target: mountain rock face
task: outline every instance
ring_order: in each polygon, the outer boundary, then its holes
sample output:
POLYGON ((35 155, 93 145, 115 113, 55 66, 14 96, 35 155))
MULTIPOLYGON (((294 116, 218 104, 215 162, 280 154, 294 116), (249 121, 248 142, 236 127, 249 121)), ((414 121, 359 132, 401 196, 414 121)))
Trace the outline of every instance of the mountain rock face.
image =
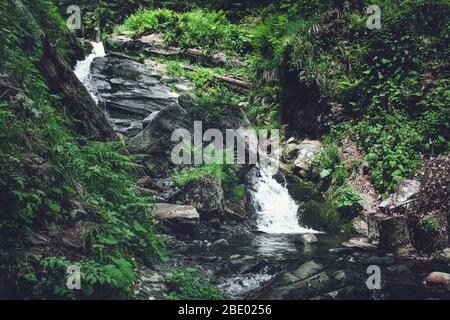
POLYGON ((143 121, 145 119, 153 113, 164 109, 176 102, 180 94, 175 91, 174 88, 181 90, 191 87, 189 81, 181 79, 177 81, 166 74, 164 67, 152 61, 148 61, 141 63, 130 57, 118 54, 110 54, 105 57, 96 58, 93 62, 91 68, 91 75, 95 88, 96 86, 100 105, 104 106, 110 113, 110 119, 116 131, 129 136, 133 136, 142 130, 144 126, 143 121))

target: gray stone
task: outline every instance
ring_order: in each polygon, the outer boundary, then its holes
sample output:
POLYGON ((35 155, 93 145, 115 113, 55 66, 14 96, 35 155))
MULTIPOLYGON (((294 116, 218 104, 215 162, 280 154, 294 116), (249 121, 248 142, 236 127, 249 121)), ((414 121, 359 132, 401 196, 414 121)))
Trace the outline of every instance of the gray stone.
POLYGON ((362 219, 358 217, 356 217, 350 221, 350 223, 354 231, 359 234, 366 236, 368 236, 369 232, 369 230, 368 223, 362 219))
POLYGON ((389 198, 380 203, 379 208, 384 210, 399 206, 403 204, 413 197, 413 196, 419 192, 420 188, 420 182, 415 180, 405 179, 399 185, 395 194, 391 194, 389 198))
POLYGON ((295 239, 295 243, 298 244, 306 244, 304 245, 310 244, 314 244, 318 242, 318 241, 317 237, 313 234, 305 234, 301 235, 296 238, 295 239))
POLYGON ((166 223, 168 227, 172 229, 176 232, 183 233, 190 233, 194 231, 195 226, 199 224, 200 216, 198 212, 193 206, 185 205, 179 205, 160 203, 156 205, 156 214, 162 221, 166 223))
POLYGON ((323 266, 311 260, 303 264, 295 270, 290 273, 295 277, 296 281, 304 280, 305 279, 317 273, 323 269, 323 266))
POLYGON ((183 189, 181 198, 184 203, 194 206, 202 215, 206 219, 212 218, 223 213, 224 209, 224 193, 221 185, 221 181, 219 177, 218 177, 211 174, 199 177, 187 183, 183 189))
POLYGON ((323 148, 322 142, 315 140, 310 140, 306 139, 297 146, 295 150, 298 150, 298 152, 295 160, 293 169, 294 173, 299 174, 297 175, 304 176, 308 172, 313 161, 315 157, 323 148))
POLYGON ((443 287, 450 291, 450 274, 441 272, 432 272, 424 279, 423 284, 429 287, 432 286, 443 287))
POLYGON ((229 247, 230 246, 227 240, 223 239, 220 239, 212 243, 211 247, 215 250, 225 249, 229 247))

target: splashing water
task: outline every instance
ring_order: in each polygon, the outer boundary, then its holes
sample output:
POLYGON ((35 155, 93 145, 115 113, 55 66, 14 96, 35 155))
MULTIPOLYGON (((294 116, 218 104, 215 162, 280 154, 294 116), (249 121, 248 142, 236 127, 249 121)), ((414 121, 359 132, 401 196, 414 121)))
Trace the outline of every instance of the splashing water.
POLYGON ((259 230, 268 233, 273 234, 318 233, 317 231, 300 226, 298 221, 297 214, 299 207, 291 197, 288 192, 287 188, 274 179, 274 175, 278 169, 272 166, 260 167, 260 175, 253 176, 253 186, 254 184, 253 196, 258 213, 257 221, 259 230))
POLYGON ((83 84, 91 95, 94 101, 98 104, 97 90, 95 86, 93 85, 90 71, 93 60, 97 57, 103 57, 106 55, 104 47, 102 42, 91 42, 93 49, 92 53, 84 59, 86 60, 78 61, 75 68, 74 73, 83 84))

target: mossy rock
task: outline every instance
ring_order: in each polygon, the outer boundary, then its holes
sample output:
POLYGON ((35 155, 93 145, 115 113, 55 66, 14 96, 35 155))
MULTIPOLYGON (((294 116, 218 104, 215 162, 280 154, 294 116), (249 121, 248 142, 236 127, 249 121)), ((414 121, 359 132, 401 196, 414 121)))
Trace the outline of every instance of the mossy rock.
POLYGON ((339 214, 336 211, 331 205, 325 202, 321 202, 316 200, 310 200, 300 205, 298 215, 299 223, 303 226, 317 230, 328 232, 336 232, 342 230, 344 225, 339 214))
POLYGON ((319 195, 317 191, 316 185, 308 181, 303 180, 295 176, 291 175, 286 175, 287 186, 289 193, 293 199, 297 201, 302 202, 308 201, 312 199, 319 200, 319 195))

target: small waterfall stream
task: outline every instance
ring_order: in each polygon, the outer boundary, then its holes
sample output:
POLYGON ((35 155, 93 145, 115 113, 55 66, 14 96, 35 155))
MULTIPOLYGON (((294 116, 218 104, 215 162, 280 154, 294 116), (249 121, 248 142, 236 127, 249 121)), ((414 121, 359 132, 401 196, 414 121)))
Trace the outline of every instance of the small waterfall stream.
POLYGON ((258 215, 257 220, 259 230, 271 234, 289 234, 316 233, 316 231, 302 227, 298 221, 297 215, 299 207, 291 197, 286 187, 279 183, 274 177, 278 169, 271 166, 260 167, 259 175, 255 175, 252 179, 253 189, 253 196, 258 215))
POLYGON ((103 57, 106 55, 104 47, 102 41, 98 42, 91 42, 93 49, 92 53, 83 60, 82 61, 78 61, 74 71, 75 74, 78 78, 83 84, 91 95, 94 101, 98 104, 97 90, 95 86, 92 84, 90 72, 92 61, 97 57, 103 57))

